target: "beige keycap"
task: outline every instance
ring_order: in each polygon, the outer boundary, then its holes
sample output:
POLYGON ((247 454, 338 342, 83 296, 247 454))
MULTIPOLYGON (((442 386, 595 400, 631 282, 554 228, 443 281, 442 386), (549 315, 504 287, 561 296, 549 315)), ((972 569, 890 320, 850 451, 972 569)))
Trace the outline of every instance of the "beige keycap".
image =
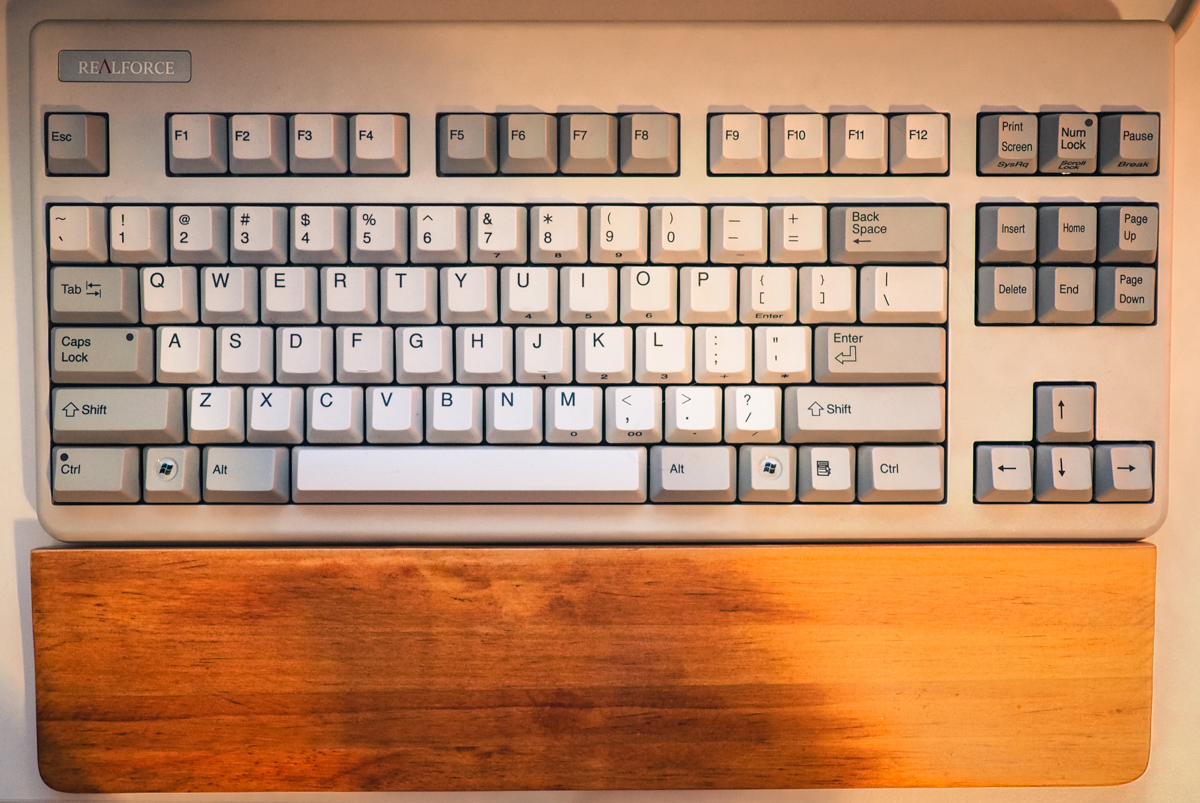
POLYGON ((1042 262, 1076 263, 1093 263, 1097 258, 1097 212, 1094 206, 1047 206, 1039 209, 1039 254, 1042 262))
POLYGON ((775 445, 744 445, 739 448, 738 499, 742 502, 763 502, 790 503, 796 501, 796 451, 794 447, 775 445))
POLYGON ((865 266, 860 269, 860 320, 865 323, 945 323, 947 319, 947 268, 928 266, 865 266))
POLYGON ((347 384, 390 383, 394 375, 394 334, 390 327, 368 326, 339 326, 335 332, 336 350, 336 382, 347 384))
POLYGON ((849 323, 857 320, 857 293, 858 277, 856 268, 839 266, 806 266, 798 270, 799 298, 799 320, 805 324, 828 323, 849 323))
POLYGON ((516 332, 515 357, 515 381, 522 384, 565 384, 572 381, 573 373, 574 335, 570 327, 519 327, 516 332))
POLYGON ((880 114, 840 114, 831 116, 829 124, 830 154, 830 171, 835 174, 882 174, 887 171, 888 159, 887 118, 880 114))
POLYGON ((198 274, 195 267, 185 266, 170 267, 149 267, 140 269, 141 283, 141 321, 147 324, 174 323, 196 323, 199 318, 198 274))
POLYGON ((715 443, 722 441, 722 425, 723 421, 722 404, 722 388, 714 386, 673 386, 666 389, 664 400, 665 416, 665 441, 672 443, 715 443))
POLYGON ((1037 385, 1035 393, 1035 440, 1042 442, 1085 442, 1093 440, 1095 416, 1095 388, 1089 384, 1074 384, 1070 385, 1037 385))
POLYGON ((805 383, 811 381, 811 364, 809 358, 811 351, 811 329, 806 326, 756 326, 754 330, 754 382, 766 384, 782 384, 805 383))
POLYGON ((54 389, 52 403, 52 439, 58 443, 134 443, 181 443, 184 433, 183 394, 180 388, 155 387, 141 388, 58 388, 54 389))
POLYGON ((318 295, 319 274, 315 267, 283 267, 279 268, 263 268, 260 272, 261 289, 260 298, 261 311, 260 316, 263 323, 277 324, 288 323, 316 323, 319 318, 318 295))
POLYGON ((1099 213, 1099 261, 1107 263, 1153 263, 1157 256, 1158 234, 1158 207, 1149 205, 1131 206, 1101 206, 1099 213))
POLYGON ((737 453, 734 446, 653 446, 650 451, 650 499, 654 502, 734 502, 737 494, 737 453))
POLYGON ((1036 275, 1034 267, 1002 267, 984 266, 979 269, 977 281, 979 322, 987 324, 1028 324, 1036 321, 1036 275))
POLYGON ((497 121, 493 115, 479 114, 445 114, 438 117, 438 170, 445 174, 494 174, 497 170, 497 121))
POLYGON ((160 206, 116 206, 109 209, 110 237, 110 260, 119 264, 134 264, 163 263, 167 258, 167 208, 160 206))
POLYGON ((606 442, 610 444, 649 444, 661 442, 663 435, 662 388, 649 386, 610 386, 605 389, 606 442))
POLYGON ((407 262, 408 246, 408 213, 406 208, 401 206, 357 206, 350 209, 350 258, 352 262, 377 265, 400 264, 407 262))
POLYGON ((229 168, 231 173, 239 175, 258 175, 281 174, 287 172, 288 146, 287 120, 281 115, 267 114, 234 114, 229 119, 230 141, 230 153, 229 168))
POLYGON ((1099 136, 1099 127, 1096 115, 1071 113, 1067 114, 1049 114, 1041 116, 1039 130, 1039 170, 1043 173, 1074 174, 1096 173, 1099 136))
POLYGON ((978 171, 983 174, 1031 174, 1037 172, 1038 140, 1038 117, 1033 114, 998 114, 981 116, 979 124, 978 155, 978 171))
POLYGON ((568 114, 561 118, 559 126, 559 169, 565 174, 593 174, 602 175, 613 174, 617 171, 618 149, 618 125, 616 117, 606 114, 568 114))
POLYGON ((530 262, 534 264, 562 264, 586 262, 588 253, 588 209, 583 206, 534 206, 530 211, 530 262))
POLYGON ((734 323, 737 319, 737 268, 721 267, 687 267, 680 269, 679 282, 680 305, 679 320, 683 323, 734 323))
POLYGON ((75 327, 57 327, 51 330, 51 380, 56 383, 77 384, 148 384, 154 380, 154 330, 148 327, 99 327, 95 328, 75 327))
POLYGON ((1101 323, 1149 324, 1155 321, 1156 271, 1152 267, 1123 267, 1101 266, 1097 272, 1097 321, 1101 323))
POLYGON ((505 174, 550 174, 556 172, 558 161, 558 144, 557 119, 551 114, 507 114, 500 117, 500 155, 499 170, 505 174))
POLYGON ((729 443, 778 443, 781 438, 781 415, 782 389, 777 387, 751 385, 726 387, 724 393, 724 440, 729 443))
POLYGON ((274 330, 270 327, 255 327, 223 326, 216 329, 216 377, 218 383, 250 385, 271 383, 274 378, 274 330))
POLYGON ((347 122, 345 116, 330 114, 296 114, 289 119, 290 154, 289 163, 291 172, 305 174, 330 174, 345 173, 347 169, 347 122))
POLYGON ((350 117, 350 143, 349 167, 352 174, 385 175, 402 175, 408 173, 408 118, 402 115, 388 114, 361 114, 350 117))
POLYGON ((170 262, 194 265, 201 264, 226 264, 230 242, 228 224, 228 210, 222 206, 177 206, 171 208, 170 262))
POLYGON ((305 434, 304 413, 304 387, 266 387, 250 388, 247 397, 247 440, 252 443, 272 443, 295 444, 302 442, 305 434))
POLYGON ((798 500, 805 503, 848 503, 855 501, 856 451, 854 446, 800 446, 798 452, 798 500))
POLYGON ((500 270, 500 320, 505 323, 554 323, 558 322, 559 269, 544 267, 526 267, 506 266, 500 270))
POLYGON ((333 380, 334 333, 332 327, 279 327, 276 331, 276 381, 281 384, 330 384, 333 380))
POLYGON ((943 501, 945 494, 943 482, 944 472, 944 451, 942 446, 863 446, 858 449, 858 501, 870 503, 920 502, 934 503, 943 501))
POLYGON ((653 266, 623 266, 620 271, 620 319, 622 323, 674 323, 678 318, 677 298, 678 271, 675 267, 653 266))
POLYGON ((714 206, 711 211, 710 234, 710 260, 715 263, 732 264, 760 264, 766 262, 768 246, 768 223, 767 208, 759 206, 714 206))
POLYGON ((1027 445, 995 445, 981 444, 976 446, 975 457, 975 501, 982 503, 1027 503, 1033 500, 1033 469, 1034 453, 1033 448, 1027 445))
POLYGON ((751 357, 752 339, 752 329, 744 326, 703 326, 695 328, 695 367, 694 376, 697 383, 707 384, 711 383, 720 384, 741 383, 750 382, 753 366, 751 357))
POLYGON ((60 263, 94 263, 108 261, 108 242, 106 228, 107 210, 103 206, 70 206, 52 206, 49 213, 49 243, 50 261, 60 263))
POLYGON ((771 206, 769 215, 770 257, 772 262, 788 264, 823 263, 827 258, 827 212, 824 206, 805 205, 801 206, 771 206))
POLYGON ((403 384, 442 384, 452 382, 454 370, 453 357, 453 330, 448 326, 420 326, 416 327, 399 327, 395 330, 396 373, 396 382, 403 384))
POLYGON ((421 387, 368 387, 365 402, 366 442, 371 443, 398 443, 411 444, 421 442, 424 434, 424 393, 421 387))
POLYGON ((1093 495, 1092 446, 1061 446, 1039 445, 1036 450, 1036 497, 1039 502, 1090 502, 1093 495))
POLYGON ((236 264, 274 265, 283 264, 288 261, 289 248, 288 229, 288 208, 279 206, 239 206, 231 208, 232 228, 230 239, 230 260, 236 264))
POLYGON ((485 390, 485 440, 489 443, 540 443, 543 438, 543 395, 541 387, 490 387, 485 390))
POLYGON ((198 114, 174 114, 169 117, 167 130, 168 144, 168 165, 171 173, 182 174, 224 174, 228 165, 227 124, 224 115, 198 114))
POLYGON ((945 440, 946 394, 943 387, 914 386, 823 387, 818 386, 793 386, 785 389, 783 411, 783 439, 790 443, 853 443, 886 442, 890 443, 941 442, 945 440))
POLYGON ((560 269, 560 318, 563 323, 613 323, 617 322, 618 300, 618 270, 611 267, 569 266, 560 269))
POLYGON ((680 206, 653 206, 650 212, 650 262, 662 264, 674 264, 706 262, 708 250, 708 211, 706 207, 698 205, 680 206))
POLYGON ((141 498, 139 483, 139 451, 138 447, 114 448, 76 447, 57 447, 52 451, 51 460, 53 498, 56 503, 135 503, 141 498))
POLYGON ((463 326, 455 330, 456 381, 463 385, 478 385, 507 384, 513 382, 513 332, 511 327, 503 326, 471 327, 463 326))
POLYGON ((900 205, 896 206, 863 206, 855 207, 835 206, 830 211, 830 262, 858 265, 869 263, 921 263, 944 264, 947 259, 947 210, 942 206, 900 205))
POLYGON ((380 320, 384 323, 403 323, 416 324, 437 322, 438 311, 438 269, 430 267, 413 267, 409 268, 383 268, 380 278, 380 320))
POLYGON ((716 174, 761 174, 767 171, 768 143, 768 128, 766 116, 757 114, 716 114, 709 117, 709 172, 716 174))
POLYGON ((982 263, 1032 264, 1037 258, 1037 208, 1032 206, 982 206, 978 214, 978 261, 982 263))
POLYGON ((1095 269, 1088 267, 1055 267, 1045 266, 1038 269, 1038 320, 1043 323, 1054 324, 1089 324, 1095 320, 1095 269))
POLYGON ((1151 174, 1157 172, 1159 161, 1159 118, 1157 114, 1112 114, 1100 116, 1100 172, 1108 174, 1151 174))
POLYGON ((105 175, 108 171, 108 122, 106 116, 94 114, 52 114, 47 117, 46 137, 47 173, 54 175, 105 175))
POLYGON ((739 269, 740 279, 740 301, 739 320, 743 323, 795 323, 797 315, 797 272, 795 267, 755 267, 747 266, 739 269))
POLYGON ((622 114, 619 122, 620 162, 621 172, 627 174, 673 174, 679 171, 679 119, 673 115, 657 113, 622 114))
POLYGON ((782 114, 772 116, 770 120, 770 171, 775 174, 819 174, 827 172, 829 163, 828 124, 823 114, 782 114))
POLYGON ((473 206, 470 211, 470 261, 475 263, 492 264, 524 264, 527 260, 526 208, 517 206, 473 206))
POLYGON ((101 267, 56 267, 51 270, 49 283, 51 320, 56 323, 137 323, 139 319, 138 296, 138 276, 136 268, 101 267))
POLYGON ((693 335, 692 327, 680 326, 640 326, 635 328, 635 382, 647 384, 686 384, 692 381, 693 335))
POLYGON ((945 114, 898 114, 889 119, 890 144, 889 148, 890 172, 894 174, 942 174, 948 171, 948 122, 945 114))
POLYGON ((1153 496, 1153 447, 1149 444, 1098 444, 1095 448, 1095 502, 1150 502, 1153 496))
POLYGON ((943 383, 946 375, 946 331, 939 327, 887 327, 819 326, 814 332, 814 381, 824 383, 943 383))
POLYGON ((410 261, 415 264, 464 264, 468 257, 467 225, 467 209, 462 206, 412 206, 410 210, 410 261))
POLYGON ((347 228, 347 212, 345 207, 321 206, 296 206, 291 209, 290 230, 290 258, 293 263, 325 265, 330 264, 346 264, 348 257, 347 228))
POLYGON ((289 449, 282 447, 239 447, 209 446, 204 448, 202 455, 203 496, 206 503, 283 504, 290 499, 290 462, 289 449))
POLYGON ((545 440, 550 443, 573 444, 597 444, 603 440, 602 389, 598 387, 571 386, 547 388, 545 394, 545 440))
POLYGON ((591 243, 590 247, 591 261, 604 264, 643 263, 647 261, 648 247, 648 216, 646 207, 629 205, 611 206, 598 205, 591 208, 591 243))
POLYGON ((148 503, 182 504, 199 502, 201 498, 200 485, 200 448, 193 446, 153 447, 144 450, 143 465, 143 500, 148 503))

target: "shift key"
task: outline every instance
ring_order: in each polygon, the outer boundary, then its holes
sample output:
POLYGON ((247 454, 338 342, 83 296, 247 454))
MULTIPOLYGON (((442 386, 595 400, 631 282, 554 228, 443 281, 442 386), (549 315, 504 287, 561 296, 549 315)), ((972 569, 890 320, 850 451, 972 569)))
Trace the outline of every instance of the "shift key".
POLYGON ((175 387, 119 388, 72 388, 55 388, 52 403, 52 438, 57 443, 149 444, 182 443, 184 434, 183 417, 183 390, 175 387))
POLYGON ((944 383, 946 374, 946 334, 942 327, 818 326, 814 335, 813 380, 820 383, 944 383))
POLYGON ((897 206, 835 206, 830 211, 829 222, 830 228, 829 249, 831 262, 856 265, 871 263, 901 264, 914 263, 944 264, 947 260, 947 212, 944 207, 929 205, 901 205, 897 206))
POLYGON ((153 330, 147 327, 57 327, 51 331, 51 380, 56 383, 148 384, 154 379, 153 330))

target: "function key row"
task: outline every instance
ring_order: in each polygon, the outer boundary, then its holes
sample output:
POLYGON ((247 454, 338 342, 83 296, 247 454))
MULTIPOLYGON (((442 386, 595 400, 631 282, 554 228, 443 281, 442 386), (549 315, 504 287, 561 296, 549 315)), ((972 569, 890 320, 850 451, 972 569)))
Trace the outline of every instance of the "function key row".
POLYGON ((1159 115, 1152 113, 1091 114, 1087 113, 1048 113, 1044 114, 1007 113, 979 115, 978 173, 988 175, 1051 174, 1156 174, 1158 170, 1160 125, 1159 115))

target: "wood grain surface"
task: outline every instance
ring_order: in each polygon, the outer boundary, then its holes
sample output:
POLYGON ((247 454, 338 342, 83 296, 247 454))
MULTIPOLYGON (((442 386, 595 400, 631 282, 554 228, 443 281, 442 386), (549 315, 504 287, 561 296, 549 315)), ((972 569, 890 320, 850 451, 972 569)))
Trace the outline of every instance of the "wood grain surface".
POLYGON ((1130 544, 577 548, 71 549, 37 551, 32 558, 39 764, 51 787, 70 792, 333 790, 429 790, 1114 784, 1141 774, 1149 753, 1155 547, 1130 544))

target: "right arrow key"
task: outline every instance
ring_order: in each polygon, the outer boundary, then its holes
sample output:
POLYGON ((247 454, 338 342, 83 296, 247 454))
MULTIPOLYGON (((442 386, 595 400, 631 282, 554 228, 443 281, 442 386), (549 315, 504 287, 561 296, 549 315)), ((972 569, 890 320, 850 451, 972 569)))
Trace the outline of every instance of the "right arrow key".
POLYGON ((1097 444, 1095 448, 1095 500, 1099 502, 1150 502, 1153 495, 1153 446, 1149 444, 1110 444, 1097 444))

